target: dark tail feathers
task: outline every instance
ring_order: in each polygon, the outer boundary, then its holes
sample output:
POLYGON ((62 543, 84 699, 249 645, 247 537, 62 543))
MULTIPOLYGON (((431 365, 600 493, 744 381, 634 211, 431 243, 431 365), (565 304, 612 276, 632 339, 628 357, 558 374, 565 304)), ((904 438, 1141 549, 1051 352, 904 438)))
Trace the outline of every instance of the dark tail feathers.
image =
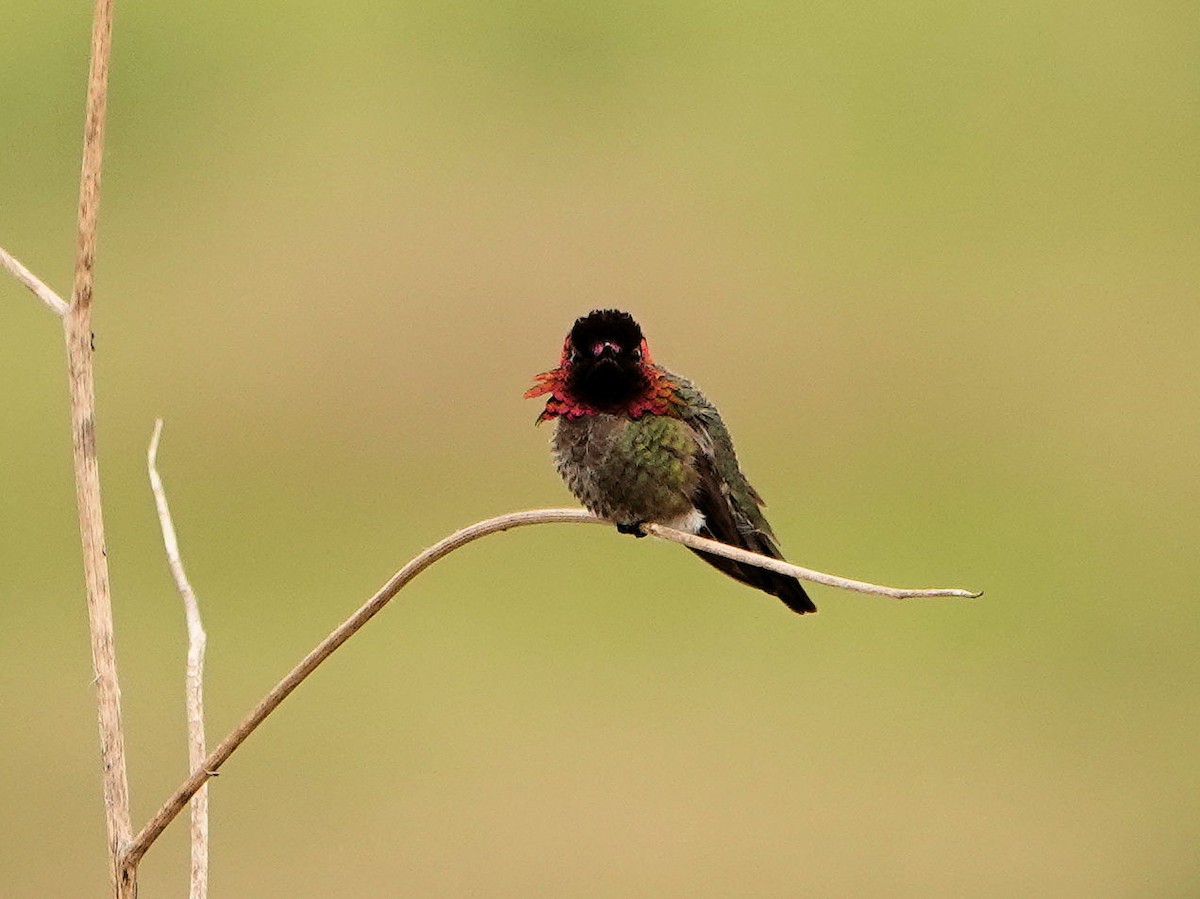
MULTIPOLYGON (((692 550, 702 559, 724 573, 743 583, 777 597, 796 613, 801 614, 818 611, 799 581, 795 578, 697 550, 692 550)), ((743 535, 743 548, 777 559, 782 559, 782 555, 772 541, 757 534, 743 535)), ((715 540, 707 528, 701 528, 700 535, 715 540)))

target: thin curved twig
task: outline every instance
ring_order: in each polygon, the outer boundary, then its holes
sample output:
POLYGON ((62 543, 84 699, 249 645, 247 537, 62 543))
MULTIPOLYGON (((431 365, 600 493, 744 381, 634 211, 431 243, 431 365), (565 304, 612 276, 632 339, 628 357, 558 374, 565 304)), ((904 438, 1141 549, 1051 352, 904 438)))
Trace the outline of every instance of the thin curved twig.
POLYGON ((0 264, 39 298, 53 312, 61 318, 66 315, 70 305, 65 301, 18 260, 0 246, 0 264))
MULTIPOLYGON (((545 523, 578 523, 611 524, 581 509, 544 509, 510 513, 476 523, 450 535, 417 556, 391 577, 379 591, 319 644, 252 709, 235 728, 184 781, 132 841, 123 857, 123 865, 135 868, 147 850, 195 793, 283 700, 330 655, 373 617, 410 581, 435 562, 464 545, 487 535, 519 527, 545 523)), ((795 566, 659 525, 649 524, 643 527, 646 532, 660 538, 731 557, 744 562, 845 589, 894 596, 949 596, 976 597, 981 594, 963 590, 903 591, 835 577, 795 566)))
POLYGON ((125 866, 136 866, 148 848, 183 807, 198 788, 206 782, 241 744, 290 693, 330 655, 373 617, 413 578, 445 555, 483 536, 517 527, 548 522, 602 522, 584 510, 560 509, 512 513, 476 523, 449 536, 420 554, 396 573, 362 606, 319 644, 261 700, 188 777, 130 843, 124 857, 125 866))
POLYGON ((716 541, 654 523, 647 523, 642 526, 644 532, 657 537, 755 566, 808 581, 854 592, 888 597, 897 599, 941 597, 978 598, 983 593, 954 588, 926 588, 910 589, 889 587, 845 578, 798 566, 782 560, 774 559, 716 541))
MULTIPOLYGON (((157 469, 157 455, 163 424, 162 419, 157 419, 147 455, 148 473, 157 509, 168 564, 184 607, 188 640, 185 686, 189 771, 202 767, 207 754, 203 704, 203 672, 207 638, 203 627, 198 601, 184 570, 175 529, 161 478, 157 469)), ((207 783, 199 788, 191 799, 191 861, 189 899, 205 899, 208 892, 209 826, 207 783)))

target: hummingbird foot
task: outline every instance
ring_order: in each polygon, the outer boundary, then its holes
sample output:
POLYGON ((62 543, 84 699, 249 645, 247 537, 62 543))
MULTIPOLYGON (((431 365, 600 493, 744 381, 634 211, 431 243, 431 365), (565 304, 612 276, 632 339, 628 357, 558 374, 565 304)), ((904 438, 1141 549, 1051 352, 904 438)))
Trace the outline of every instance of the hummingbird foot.
POLYGON ((645 537, 646 535, 642 528, 645 523, 644 521, 631 522, 633 523, 621 522, 616 523, 616 527, 619 533, 632 535, 639 538, 645 537))

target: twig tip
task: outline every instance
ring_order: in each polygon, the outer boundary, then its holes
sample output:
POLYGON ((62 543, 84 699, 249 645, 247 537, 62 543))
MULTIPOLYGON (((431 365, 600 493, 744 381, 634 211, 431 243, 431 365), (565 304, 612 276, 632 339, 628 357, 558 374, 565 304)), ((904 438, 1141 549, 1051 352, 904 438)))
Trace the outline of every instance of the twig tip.
POLYGON ((157 453, 163 426, 163 418, 156 418, 155 425, 147 453, 150 467, 153 468, 156 464, 157 453))

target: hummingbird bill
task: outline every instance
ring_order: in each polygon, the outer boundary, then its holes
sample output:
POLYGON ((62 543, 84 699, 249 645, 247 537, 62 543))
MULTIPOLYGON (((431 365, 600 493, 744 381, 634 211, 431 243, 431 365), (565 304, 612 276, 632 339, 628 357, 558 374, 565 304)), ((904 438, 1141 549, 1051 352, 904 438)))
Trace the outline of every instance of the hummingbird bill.
MULTIPOLYGON (((605 308, 576 319, 565 341, 558 368, 535 376, 536 385, 524 394, 528 398, 549 395, 537 422, 554 421, 552 448, 554 464, 570 490, 589 511, 614 523, 619 531, 642 536, 641 524, 658 523, 781 560, 776 538, 762 511, 763 501, 740 469, 730 435, 717 410, 690 381, 654 363, 640 326, 629 313, 605 308)), ((816 607, 795 578, 697 550, 692 550, 708 563, 738 581, 777 597, 796 613, 816 612, 816 607)))

